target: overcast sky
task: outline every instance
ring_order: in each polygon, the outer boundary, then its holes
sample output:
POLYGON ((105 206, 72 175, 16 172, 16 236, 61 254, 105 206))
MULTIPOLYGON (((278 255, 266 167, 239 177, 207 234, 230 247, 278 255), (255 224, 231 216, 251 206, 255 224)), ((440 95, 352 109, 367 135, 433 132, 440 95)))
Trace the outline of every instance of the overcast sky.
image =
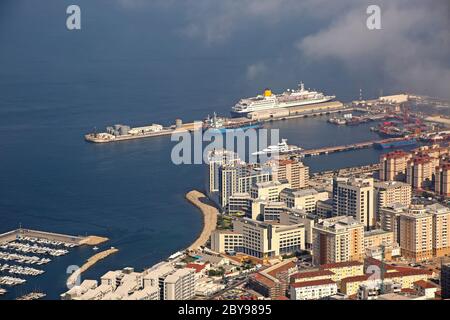
MULTIPOLYGON (((156 0, 152 1, 140 0, 116 0, 120 7, 127 11, 158 10, 166 12, 175 11, 181 22, 176 22, 176 33, 179 38, 191 40, 194 45, 209 48, 217 48, 226 47, 236 41, 242 41, 242 35, 252 32, 269 32, 270 37, 263 40, 274 46, 283 40, 284 34, 289 33, 285 40, 290 42, 290 50, 280 50, 277 59, 287 72, 286 60, 290 63, 309 64, 335 63, 350 73, 364 73, 367 77, 372 73, 382 74, 386 82, 399 89, 450 98, 450 2, 446 0, 388 0, 384 1, 372 0, 234 0, 213 1, 207 0, 156 0), (381 9, 381 30, 369 30, 366 26, 367 15, 366 10, 369 4, 379 5, 381 9), (298 28, 298 36, 293 39, 292 34, 298 28), (304 21, 313 27, 306 27, 304 21)), ((260 58, 247 66, 246 76, 251 80, 266 76, 270 71, 271 66, 264 59, 260 58)))

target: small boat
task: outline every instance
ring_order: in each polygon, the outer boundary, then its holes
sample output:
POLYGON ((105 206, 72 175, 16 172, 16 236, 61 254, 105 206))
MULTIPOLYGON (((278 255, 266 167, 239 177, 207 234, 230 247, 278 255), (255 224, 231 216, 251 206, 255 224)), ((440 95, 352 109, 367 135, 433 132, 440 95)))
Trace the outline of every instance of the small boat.
POLYGON ((94 246, 93 249, 95 251, 99 250, 100 249, 96 246, 94 246))

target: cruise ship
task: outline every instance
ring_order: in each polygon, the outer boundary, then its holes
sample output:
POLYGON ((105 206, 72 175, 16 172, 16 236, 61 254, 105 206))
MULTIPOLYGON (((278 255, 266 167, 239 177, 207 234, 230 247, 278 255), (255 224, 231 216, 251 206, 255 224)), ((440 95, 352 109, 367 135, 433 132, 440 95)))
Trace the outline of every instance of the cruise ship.
POLYGON ((267 110, 279 108, 284 108, 304 106, 314 104, 322 103, 333 100, 336 96, 327 96, 320 92, 306 90, 302 81, 296 90, 289 89, 281 94, 273 94, 270 89, 266 89, 263 95, 259 95, 255 97, 241 99, 232 109, 231 114, 234 117, 244 117, 250 112, 267 110))

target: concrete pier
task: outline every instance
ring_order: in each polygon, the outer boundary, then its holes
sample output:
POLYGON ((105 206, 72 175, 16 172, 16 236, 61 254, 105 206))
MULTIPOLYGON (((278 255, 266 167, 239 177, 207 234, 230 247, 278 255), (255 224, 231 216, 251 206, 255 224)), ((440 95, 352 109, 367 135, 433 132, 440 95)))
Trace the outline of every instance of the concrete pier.
POLYGON ((18 236, 38 238, 39 239, 44 239, 52 241, 57 241, 79 245, 83 245, 84 244, 94 246, 109 240, 106 238, 94 236, 86 236, 86 237, 61 234, 35 230, 21 228, 1 234, 0 235, 0 244, 15 241, 18 236))
POLYGON ((106 258, 110 255, 115 253, 119 251, 118 249, 111 247, 110 249, 100 252, 89 258, 85 264, 80 268, 70 275, 66 282, 68 287, 69 288, 70 288, 76 285, 78 280, 82 273, 86 271, 98 262, 106 258))

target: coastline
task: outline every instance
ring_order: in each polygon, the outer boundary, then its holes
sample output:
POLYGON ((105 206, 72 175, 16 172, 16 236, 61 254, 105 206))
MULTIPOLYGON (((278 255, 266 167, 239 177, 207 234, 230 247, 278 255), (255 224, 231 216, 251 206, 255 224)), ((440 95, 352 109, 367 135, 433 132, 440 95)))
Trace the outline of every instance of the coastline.
POLYGON ((197 238, 186 250, 195 250, 202 246, 206 244, 209 239, 212 232, 216 229, 217 221, 217 217, 219 213, 218 209, 202 200, 207 200, 208 198, 204 194, 197 190, 192 190, 186 194, 186 198, 189 202, 195 206, 202 212, 203 216, 203 228, 200 234, 197 238))

